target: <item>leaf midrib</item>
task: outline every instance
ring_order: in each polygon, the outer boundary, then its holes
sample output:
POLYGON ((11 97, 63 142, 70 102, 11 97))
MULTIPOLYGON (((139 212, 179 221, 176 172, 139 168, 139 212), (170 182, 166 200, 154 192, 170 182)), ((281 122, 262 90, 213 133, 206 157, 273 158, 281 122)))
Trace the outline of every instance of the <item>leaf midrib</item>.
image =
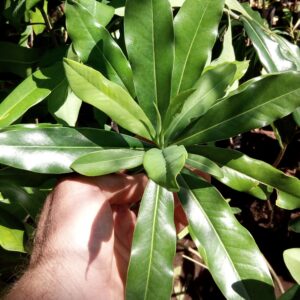
MULTIPOLYGON (((195 103, 195 104, 191 106, 188 110, 187 109, 181 117, 180 116, 180 112, 179 115, 175 116, 174 125, 172 126, 173 121, 169 127, 170 129, 170 134, 169 132, 168 134, 169 130, 166 131, 166 135, 167 134, 171 137, 173 133, 176 129, 176 126, 189 114, 191 110, 193 110, 195 106, 200 105, 202 104, 200 103, 195 103)), ((212 90, 216 89, 219 85, 225 81, 225 78, 222 79, 224 80, 222 80, 213 87, 199 99, 199 102, 202 98, 203 99, 209 95, 212 91, 212 90)), ((193 93, 189 96, 192 97, 193 97, 193 93)), ((231 76, 231 73, 235 73, 233 72, 230 73, 231 76)), ((195 94, 197 91, 196 89, 195 94)), ((200 116, 201 118, 201 115, 200 116)))
MULTIPOLYGON (((223 242, 220 236, 215 228, 212 223, 210 219, 200 204, 193 192, 189 187, 189 186, 186 182, 183 177, 181 178, 184 180, 185 184, 188 188, 189 189, 186 189, 190 195, 191 195, 194 200, 194 204, 195 202, 196 204, 202 212, 206 219, 216 236, 220 243, 218 244, 222 246, 222 247, 226 256, 231 264, 233 268, 232 268, 238 279, 241 279, 238 281, 242 282, 242 279, 237 271, 233 262, 229 254, 226 250, 225 244, 223 242)), ((244 290, 250 299, 250 298, 247 291, 243 285, 244 290)))
POLYGON ((180 77, 180 78, 177 90, 175 94, 176 96, 179 92, 182 84, 183 78, 183 76, 185 73, 186 66, 190 55, 191 49, 193 48, 194 42, 199 31, 200 27, 201 24, 207 9, 209 5, 209 1, 208 3, 207 1, 206 6, 199 21, 197 28, 195 32, 189 48, 187 53, 186 57, 182 70, 180 77))
MULTIPOLYGON (((226 120, 209 127, 207 127, 203 130, 189 136, 183 139, 175 141, 177 142, 175 143, 182 143, 182 142, 190 139, 196 137, 194 136, 202 135, 203 133, 212 129, 219 126, 223 126, 224 124, 233 120, 239 118, 244 115, 249 113, 254 110, 259 109, 259 108, 272 102, 274 102, 283 97, 285 97, 300 90, 300 88, 298 88, 291 91, 289 92, 281 95, 261 104, 251 108, 239 114, 227 119, 226 120)), ((219 102, 210 109, 212 109, 216 107, 218 105, 220 105, 224 102, 219 102)))
POLYGON ((151 268, 153 256, 154 240, 156 229, 155 231, 157 220, 157 213, 158 209, 159 197, 161 187, 159 185, 155 184, 156 188, 156 192, 155 199, 156 199, 155 204, 154 211, 152 228, 151 241, 150 252, 150 256, 147 273, 147 278, 145 288, 144 300, 145 300, 149 297, 147 297, 149 290, 149 283, 151 274, 151 268))

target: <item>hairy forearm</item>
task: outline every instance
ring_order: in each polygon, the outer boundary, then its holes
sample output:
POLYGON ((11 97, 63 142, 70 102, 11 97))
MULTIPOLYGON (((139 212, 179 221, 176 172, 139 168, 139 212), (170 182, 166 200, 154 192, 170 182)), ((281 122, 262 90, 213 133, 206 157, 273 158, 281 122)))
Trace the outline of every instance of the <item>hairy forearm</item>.
MULTIPOLYGON (((57 260, 39 265, 34 268, 30 268, 13 287, 9 293, 4 299, 7 300, 38 300, 42 299, 49 300, 66 300, 70 299, 74 300, 85 299, 91 300, 96 299, 113 299, 114 297, 108 293, 112 292, 106 288, 106 284, 101 275, 102 271, 92 269, 87 271, 85 265, 78 263, 78 259, 72 262, 64 260, 60 261, 57 260)), ((103 270, 103 272, 110 272, 110 270, 103 270)))

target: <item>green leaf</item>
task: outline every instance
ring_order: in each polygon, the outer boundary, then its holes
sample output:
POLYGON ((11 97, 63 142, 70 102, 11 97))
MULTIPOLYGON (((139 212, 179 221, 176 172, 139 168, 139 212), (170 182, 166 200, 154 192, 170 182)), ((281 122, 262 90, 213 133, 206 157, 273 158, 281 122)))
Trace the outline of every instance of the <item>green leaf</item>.
POLYGON ((296 68, 291 61, 285 58, 282 54, 280 50, 280 46, 277 41, 273 39, 269 30, 263 27, 254 20, 249 20, 243 17, 241 19, 246 30, 248 35, 253 43, 254 46, 259 57, 261 62, 267 71, 268 72, 275 72, 291 70, 296 70, 296 68))
POLYGON ((4 127, 9 125, 15 121, 25 113, 28 109, 37 104, 46 98, 51 92, 57 88, 62 84, 65 77, 63 69, 61 63, 58 63, 48 68, 45 68, 35 72, 29 77, 22 82, 6 97, 0 105, 0 128, 4 127))
POLYGON ((299 285, 300 283, 300 248, 292 248, 284 251, 283 254, 284 261, 290 273, 294 279, 299 285))
POLYGON ((277 299, 279 300, 298 300, 300 297, 300 285, 295 284, 295 285, 290 288, 282 295, 277 299))
POLYGON ((70 85, 75 94, 83 101, 92 105, 103 111, 122 127, 134 133, 149 139, 153 139, 155 132, 149 120, 143 111, 125 90, 120 86, 108 80, 99 72, 91 68, 76 62, 66 59, 65 58, 64 64, 67 77, 70 85))
POLYGON ((251 20, 252 18, 241 4, 242 3, 238 3, 240 2, 236 0, 225 0, 225 3, 228 8, 232 10, 236 11, 240 13, 244 16, 251 20))
POLYGON ((76 124, 82 102, 73 92, 70 88, 66 77, 61 84, 47 97, 48 109, 55 118, 61 123, 65 125, 74 126, 76 124))
POLYGON ((143 198, 140 205, 137 223, 135 228, 129 265, 126 287, 126 300, 158 300, 168 300, 171 296, 173 281, 173 260, 175 255, 176 243, 176 234, 174 222, 174 205, 172 193, 150 180, 145 190, 143 198))
POLYGON ((141 165, 143 162, 144 151, 139 151, 128 149, 110 149, 108 150, 101 150, 84 155, 75 160, 71 166, 72 169, 81 174, 87 176, 99 176, 137 167, 141 165))
POLYGON ((175 42, 175 54, 174 69, 172 79, 172 98, 184 90, 191 89, 200 76, 215 42, 218 30, 219 21, 221 17, 224 4, 224 0, 217 1, 205 0, 186 0, 176 16, 174 20, 175 42))
POLYGON ((42 128, 14 130, 0 133, 0 163, 25 170, 43 173, 50 173, 55 174, 72 172, 71 165, 77 158, 88 153, 107 148, 122 148, 143 149, 142 142, 129 136, 103 130, 91 129, 79 129, 60 127, 42 128))
POLYGON ((25 0, 26 4, 26 10, 29 10, 37 5, 38 3, 44 1, 42 0, 25 0))
POLYGON ((184 102, 180 111, 176 114, 172 116, 172 121, 165 133, 166 137, 166 140, 174 140, 192 121, 206 113, 208 109, 219 101, 225 94, 226 89, 232 81, 236 71, 236 68, 234 64, 224 64, 212 68, 203 74, 194 86, 195 90, 184 102))
MULTIPOLYGON (((22 208, 24 212, 32 217, 32 220, 36 220, 35 219, 41 207, 41 203, 38 203, 35 198, 31 195, 27 193, 25 189, 7 180, 1 180, 0 183, 0 191, 3 197, 9 199, 9 200, 12 204, 16 204, 22 208)), ((12 213, 11 209, 9 213, 12 213)), ((16 216, 15 212, 13 215, 16 216)))
POLYGON ((184 174, 179 179, 181 189, 179 193, 179 197, 187 216, 192 236, 196 238, 196 243, 200 244, 200 251, 216 283, 226 298, 227 299, 275 299, 273 294, 272 281, 267 265, 254 240, 250 234, 235 218, 229 205, 213 186, 206 182, 194 176, 184 174))
POLYGON ((146 171, 149 177, 155 182, 171 191, 178 191, 179 187, 176 178, 184 166, 187 156, 187 152, 183 146, 178 146, 174 145, 163 149, 159 149, 155 148, 149 150, 145 153, 144 158, 143 164, 146 171))
POLYGON ((294 111, 293 116, 294 120, 299 127, 300 127, 300 107, 298 108, 294 111))
POLYGON ((103 15, 99 16, 78 3, 73 1, 68 1, 66 8, 66 17, 68 33, 72 40, 75 50, 77 54, 83 62, 102 72, 109 79, 127 89, 132 96, 135 95, 132 76, 132 70, 125 56, 120 48, 110 35, 110 34, 104 27, 112 17, 114 11, 112 7, 94 1, 95 5, 100 5, 102 14, 103 15))
MULTIPOLYGON (((226 169, 232 169, 229 171, 237 172, 253 180, 253 184, 257 184, 257 181, 268 186, 278 189, 278 198, 276 204, 280 207, 286 209, 294 209, 300 207, 300 181, 296 177, 288 176, 265 162, 251 158, 238 151, 207 146, 198 146, 194 147, 188 148, 189 152, 200 154, 208 158, 222 166, 226 167, 225 169, 221 168, 224 172, 224 176, 226 176, 226 169)), ((241 189, 247 189, 244 185, 241 189)), ((248 187, 251 188, 251 182, 248 187)))
POLYGON ((295 232, 300 233, 300 217, 299 217, 297 218, 296 218, 290 221, 289 224, 289 229, 290 229, 295 232))
POLYGON ((215 163, 207 158, 203 156, 189 153, 186 162, 186 164, 199 170, 210 174, 218 178, 222 178, 223 177, 223 173, 221 168, 215 163))
POLYGON ((21 229, 22 227, 20 223, 15 221, 14 216, 10 215, 2 210, 0 210, 0 246, 6 250, 10 251, 25 252, 23 241, 24 231, 21 229))
POLYGON ((300 78, 300 73, 296 72, 287 72, 282 74, 268 75, 259 80, 254 80, 244 88, 241 92, 228 97, 218 103, 208 110, 206 114, 196 122, 194 126, 189 130, 180 138, 175 142, 180 144, 189 145, 198 143, 222 140, 247 131, 251 129, 266 126, 274 121, 287 115, 295 110, 300 104, 300 88, 299 84, 300 78))
POLYGON ((40 60, 41 54, 41 50, 34 48, 30 49, 25 47, 22 47, 12 43, 0 41, 0 72, 3 73, 9 72, 17 75, 21 77, 26 77, 31 74, 33 66, 34 68, 40 60))
POLYGON ((170 99, 171 80, 174 56, 173 39, 174 41, 172 8, 168 0, 127 0, 125 12, 125 37, 126 47, 133 70, 135 85, 139 103, 155 127, 157 124, 157 113, 155 107, 157 107, 163 119, 167 110, 170 99))

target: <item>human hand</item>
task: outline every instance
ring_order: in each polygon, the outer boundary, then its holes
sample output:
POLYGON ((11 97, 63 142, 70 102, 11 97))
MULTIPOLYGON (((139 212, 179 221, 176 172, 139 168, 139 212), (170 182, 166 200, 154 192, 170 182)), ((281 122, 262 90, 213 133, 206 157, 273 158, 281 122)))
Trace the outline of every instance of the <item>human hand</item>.
POLYGON ((141 174, 133 176, 119 174, 92 178, 72 178, 61 181, 47 199, 41 215, 29 268, 22 278, 6 299, 54 299, 58 300, 77 299, 123 299, 126 274, 129 260, 131 243, 135 221, 135 214, 129 209, 129 205, 140 200, 147 181, 146 176, 141 174))

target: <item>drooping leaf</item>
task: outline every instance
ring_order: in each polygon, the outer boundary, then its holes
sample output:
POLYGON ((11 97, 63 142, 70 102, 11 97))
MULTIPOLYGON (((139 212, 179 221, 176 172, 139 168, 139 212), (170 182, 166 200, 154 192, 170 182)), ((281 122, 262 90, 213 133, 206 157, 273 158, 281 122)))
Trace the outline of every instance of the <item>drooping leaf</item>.
POLYGON ((165 134, 166 136, 166 140, 173 140, 195 119, 206 113, 209 108, 215 104, 225 95, 226 89, 232 82, 236 71, 236 68, 234 64, 223 64, 209 70, 203 74, 194 86, 195 90, 184 102, 180 112, 172 116, 172 121, 168 127, 165 134))
POLYGON ((275 72, 291 70, 296 70, 296 66, 289 60, 284 57, 281 52, 280 47, 277 41, 272 38, 270 31, 260 25, 254 20, 252 21, 242 17, 243 24, 246 30, 248 35, 253 43, 254 46, 262 64, 268 72, 275 72))
POLYGON ((284 251, 283 254, 284 261, 290 273, 294 279, 299 285, 300 283, 300 248, 292 248, 284 251))
POLYGON ((125 37, 126 47, 133 70, 135 86, 139 103, 155 127, 158 123, 156 108, 157 107, 163 119, 167 110, 170 99, 171 79, 173 64, 174 49, 173 42, 174 38, 173 27, 173 19, 171 6, 168 0, 146 0, 142 1, 136 0, 127 0, 125 14, 125 37))
MULTIPOLYGON (((252 179, 254 186, 258 186, 258 181, 266 185, 277 189, 278 193, 278 198, 276 204, 280 207, 286 209, 294 209, 300 207, 300 181, 296 177, 288 176, 265 162, 251 158, 238 151, 214 147, 208 146, 195 146, 187 149, 191 152, 202 155, 208 158, 222 166, 225 166, 224 172, 224 176, 226 176, 226 169, 234 172, 238 172, 237 176, 245 176, 252 179)), ((241 188, 246 190, 245 182, 242 182, 241 188)), ((249 184, 249 188, 251 188, 251 184, 249 184)))
POLYGON ((72 172, 71 165, 76 159, 85 154, 97 151, 98 150, 108 148, 122 148, 143 149, 143 144, 138 140, 129 136, 119 134, 103 130, 91 129, 78 129, 63 127, 56 127, 52 128, 40 128, 13 130, 0 133, 0 163, 25 170, 43 173, 51 173, 55 174, 72 172))
POLYGON ((243 88, 241 92, 230 96, 221 101, 208 110, 206 114, 196 122, 194 126, 175 142, 180 144, 189 145, 204 142, 215 141, 225 139, 252 129, 262 127, 267 125, 278 119, 283 117, 294 111, 300 104, 300 85, 299 87, 300 76, 300 72, 288 72, 280 74, 268 75, 259 80, 253 80, 243 88))
POLYGON ((128 149, 111 149, 107 150, 101 150, 84 155, 80 157, 73 162, 71 166, 72 169, 81 174, 87 176, 98 176, 113 173, 121 170, 134 168, 141 165, 143 162, 144 151, 140 151, 128 149))
POLYGON ((28 109, 37 104, 46 98, 51 92, 57 88, 62 84, 65 77, 63 68, 61 63, 58 63, 53 66, 36 71, 17 86, 3 101, 0 105, 0 128, 10 125, 12 123, 24 114, 28 109))
POLYGON ((194 154, 189 153, 186 162, 186 164, 201 171, 205 172, 214 176, 218 178, 222 178, 223 177, 223 173, 222 170, 217 164, 205 157, 200 155, 194 154))
POLYGON ((71 87, 74 92, 81 100, 94 106, 103 111, 122 127, 132 132, 149 139, 153 138, 155 134, 155 131, 146 115, 130 95, 120 86, 108 80, 99 72, 91 68, 71 60, 65 59, 64 64, 67 78, 71 87))
POLYGON ((144 158, 143 164, 146 171, 149 177, 155 182, 171 191, 178 191, 179 187, 176 179, 178 175, 184 166, 187 157, 187 153, 184 147, 180 146, 173 145, 163 149, 159 149, 155 148, 149 150, 145 153, 144 158))
POLYGON ((174 69, 172 77, 172 97, 174 97, 182 91, 192 88, 195 83, 199 78, 205 65, 216 38, 219 21, 221 17, 224 4, 224 0, 217 1, 205 0, 186 0, 180 9, 174 20, 175 42, 175 54, 174 69))
POLYGON ((6 73, 10 72, 17 75, 21 77, 26 77, 31 74, 33 68, 36 66, 40 59, 41 51, 35 48, 30 49, 25 47, 19 46, 15 44, 7 42, 2 42, 1 40, 0 45, 0 73, 6 73))
POLYGON ((72 0, 67 1, 66 13, 68 33, 72 40, 75 50, 77 54, 83 62, 102 72, 107 78, 127 89, 132 96, 135 96, 131 68, 124 54, 105 28, 106 25, 113 15, 113 8, 93 0, 96 6, 100 5, 102 14, 100 17, 95 12, 99 10, 97 8, 94 13, 79 3, 72 0))
POLYGON ((4 249, 10 251, 25 252, 23 241, 24 232, 22 229, 22 225, 14 219, 15 218, 11 215, 2 210, 0 210, 0 246, 4 249))
POLYGON ((242 14, 243 16, 248 17, 248 19, 252 20, 252 18, 248 13, 247 11, 241 4, 238 0, 225 0, 225 2, 226 6, 230 9, 238 12, 242 14))
POLYGON ((126 300, 158 300, 168 300, 171 296, 173 281, 173 260, 175 255, 176 239, 176 234, 174 222, 174 205, 172 193, 150 180, 145 190, 143 198, 140 205, 137 223, 135 228, 127 278, 126 289, 126 300))
POLYGON ((178 179, 181 187, 179 197, 187 216, 189 223, 192 236, 200 246, 200 251, 204 260, 216 283, 226 298, 227 299, 275 299, 272 286, 272 280, 263 257, 256 245, 254 240, 250 234, 235 218, 229 205, 213 186, 206 182, 192 175, 184 174, 178 179), (259 288, 252 288, 255 282, 259 288))

